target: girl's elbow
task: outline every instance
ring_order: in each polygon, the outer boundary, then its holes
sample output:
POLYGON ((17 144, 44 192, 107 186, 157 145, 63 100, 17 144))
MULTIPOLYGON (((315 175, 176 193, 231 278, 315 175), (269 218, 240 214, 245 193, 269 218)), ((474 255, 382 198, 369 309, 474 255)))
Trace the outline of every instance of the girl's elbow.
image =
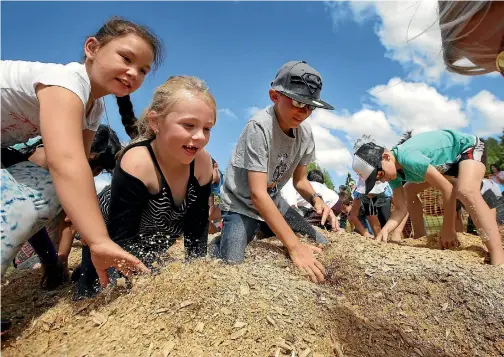
POLYGON ((50 172, 55 173, 53 172, 59 173, 79 171, 79 167, 85 168, 91 171, 88 161, 83 157, 81 158, 77 156, 73 155, 65 154, 57 154, 55 155, 46 155, 46 162, 47 168, 50 172))

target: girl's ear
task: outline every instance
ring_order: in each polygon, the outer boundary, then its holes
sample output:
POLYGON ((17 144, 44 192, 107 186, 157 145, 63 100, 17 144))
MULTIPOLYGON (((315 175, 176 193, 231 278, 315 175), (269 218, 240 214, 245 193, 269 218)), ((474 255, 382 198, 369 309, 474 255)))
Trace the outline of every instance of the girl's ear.
POLYGON ((383 170, 381 170, 377 172, 377 179, 379 180, 383 178, 385 174, 383 170))
POLYGON ((156 134, 159 132, 159 126, 158 117, 159 117, 156 112, 152 111, 150 111, 147 113, 147 117, 149 124, 149 125, 153 132, 156 134))
POLYGON ((93 60, 95 57, 99 47, 99 41, 94 37, 89 37, 85 42, 84 46, 84 50, 86 58, 93 60))

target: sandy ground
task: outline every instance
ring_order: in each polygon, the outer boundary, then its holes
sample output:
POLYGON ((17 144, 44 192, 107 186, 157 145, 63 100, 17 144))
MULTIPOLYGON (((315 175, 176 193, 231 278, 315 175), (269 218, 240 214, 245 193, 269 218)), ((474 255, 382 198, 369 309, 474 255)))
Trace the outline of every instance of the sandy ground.
MULTIPOLYGON (((69 284, 52 293, 39 289, 40 271, 13 272, 2 286, 2 316, 12 318, 14 322, 12 330, 2 340, 2 356, 292 356, 311 357, 334 356, 504 356, 504 268, 484 264, 486 251, 478 237, 460 234, 461 247, 452 251, 439 251, 436 235, 417 240, 407 239, 399 243, 380 244, 356 235, 325 233, 331 241, 321 257, 328 271, 327 281, 316 286, 298 273, 277 240, 271 239, 254 242, 248 247, 246 263, 232 266, 211 259, 184 263, 182 242, 178 242, 170 251, 158 274, 134 279, 132 288, 109 288, 93 300, 71 302, 73 286, 69 284)), ((70 265, 78 263, 80 250, 74 248, 70 265)))

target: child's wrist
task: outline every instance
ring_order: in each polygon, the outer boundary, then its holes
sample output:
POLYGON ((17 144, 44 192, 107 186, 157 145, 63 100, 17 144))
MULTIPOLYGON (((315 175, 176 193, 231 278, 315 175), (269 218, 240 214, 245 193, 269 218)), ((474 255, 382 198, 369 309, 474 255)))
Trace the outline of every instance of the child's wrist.
POLYGON ((299 240, 295 234, 292 234, 288 239, 284 240, 283 244, 289 253, 296 250, 297 249, 302 245, 301 241, 299 240))

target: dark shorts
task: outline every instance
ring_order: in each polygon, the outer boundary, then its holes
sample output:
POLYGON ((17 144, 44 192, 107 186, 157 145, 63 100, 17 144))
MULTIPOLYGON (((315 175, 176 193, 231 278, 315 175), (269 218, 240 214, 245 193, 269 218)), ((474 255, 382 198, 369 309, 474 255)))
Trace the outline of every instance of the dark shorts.
POLYGON ((379 199, 379 197, 373 197, 367 202, 363 204, 365 214, 365 217, 372 216, 377 216, 382 228, 390 218, 391 210, 391 199, 389 198, 383 199, 379 199))
POLYGON ((458 177, 459 171, 459 166, 460 162, 467 160, 474 160, 482 162, 486 167, 487 163, 487 150, 484 143, 476 136, 476 143, 474 146, 467 149, 460 154, 455 161, 450 166, 448 170, 444 172, 444 175, 455 177, 458 177))

